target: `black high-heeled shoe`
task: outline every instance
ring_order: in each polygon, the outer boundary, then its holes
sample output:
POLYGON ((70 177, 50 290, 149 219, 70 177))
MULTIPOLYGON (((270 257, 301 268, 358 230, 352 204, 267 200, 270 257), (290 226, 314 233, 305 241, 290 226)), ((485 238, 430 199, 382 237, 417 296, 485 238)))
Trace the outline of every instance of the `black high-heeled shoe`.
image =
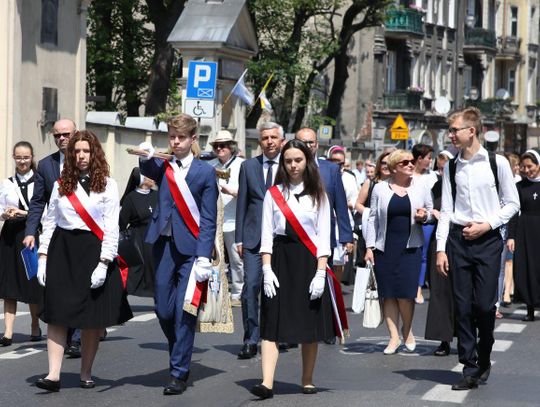
POLYGON ((258 385, 254 385, 251 389, 251 393, 261 399, 273 398, 273 390, 268 388, 262 384, 256 384, 258 385))
POLYGON ((43 340, 42 331, 40 327, 38 335, 31 335, 30 337, 30 341, 33 342, 37 342, 43 340))
POLYGON ((4 336, 3 335, 0 339, 0 346, 2 346, 4 347, 12 345, 12 338, 8 338, 4 336))

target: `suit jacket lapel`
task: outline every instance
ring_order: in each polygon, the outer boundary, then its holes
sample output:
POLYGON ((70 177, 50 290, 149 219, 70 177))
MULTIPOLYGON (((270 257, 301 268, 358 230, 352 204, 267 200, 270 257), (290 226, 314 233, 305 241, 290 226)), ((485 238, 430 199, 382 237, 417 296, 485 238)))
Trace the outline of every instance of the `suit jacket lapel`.
POLYGON ((266 188, 264 176, 263 163, 263 155, 261 155, 257 157, 257 167, 258 167, 256 172, 260 187, 261 187, 263 197, 266 193, 266 188))
POLYGON ((194 158, 190 166, 187 174, 185 178, 186 183, 191 187, 191 184, 192 180, 196 179, 196 177, 200 169, 201 163, 198 159, 194 158))

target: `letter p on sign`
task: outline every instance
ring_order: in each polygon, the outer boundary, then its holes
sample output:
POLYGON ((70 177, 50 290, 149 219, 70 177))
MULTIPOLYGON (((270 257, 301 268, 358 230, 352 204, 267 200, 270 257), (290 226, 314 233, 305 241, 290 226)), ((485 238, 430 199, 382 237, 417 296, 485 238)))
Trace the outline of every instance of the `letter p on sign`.
POLYGON ((211 77, 211 69, 209 66, 205 65, 197 65, 195 68, 194 83, 194 85, 197 89, 199 87, 201 82, 205 83, 209 81, 211 77))

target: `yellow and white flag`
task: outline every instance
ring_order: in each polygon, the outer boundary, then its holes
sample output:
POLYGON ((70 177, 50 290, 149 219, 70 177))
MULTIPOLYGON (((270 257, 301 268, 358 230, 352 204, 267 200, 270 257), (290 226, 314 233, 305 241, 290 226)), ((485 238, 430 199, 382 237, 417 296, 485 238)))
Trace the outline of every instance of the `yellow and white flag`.
POLYGON ((271 104, 267 97, 265 92, 273 76, 273 72, 269 78, 268 78, 259 95, 259 97, 261 105, 262 110, 269 111, 267 112, 272 112, 273 109, 271 104))

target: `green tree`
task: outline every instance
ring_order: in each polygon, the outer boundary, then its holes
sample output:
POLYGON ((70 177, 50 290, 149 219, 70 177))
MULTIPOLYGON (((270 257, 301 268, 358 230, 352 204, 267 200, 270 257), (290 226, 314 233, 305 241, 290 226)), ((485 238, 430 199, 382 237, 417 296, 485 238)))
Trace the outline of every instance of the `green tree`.
MULTIPOLYGON (((250 8, 254 17, 259 37, 259 54, 250 66, 250 76, 258 88, 262 85, 271 71, 275 75, 266 93, 273 97, 277 120, 289 131, 296 131, 303 125, 334 124, 339 114, 347 80, 350 57, 348 53, 350 41, 353 35, 361 29, 379 25, 384 21, 386 8, 394 2, 390 0, 346 0, 322 1, 302 0, 250 0, 250 8), (334 62, 334 73, 329 97, 325 95, 324 72, 334 62), (306 120, 308 106, 321 113, 312 115, 306 120)), ((247 123, 252 125, 256 122, 260 109, 257 105, 247 123)))

